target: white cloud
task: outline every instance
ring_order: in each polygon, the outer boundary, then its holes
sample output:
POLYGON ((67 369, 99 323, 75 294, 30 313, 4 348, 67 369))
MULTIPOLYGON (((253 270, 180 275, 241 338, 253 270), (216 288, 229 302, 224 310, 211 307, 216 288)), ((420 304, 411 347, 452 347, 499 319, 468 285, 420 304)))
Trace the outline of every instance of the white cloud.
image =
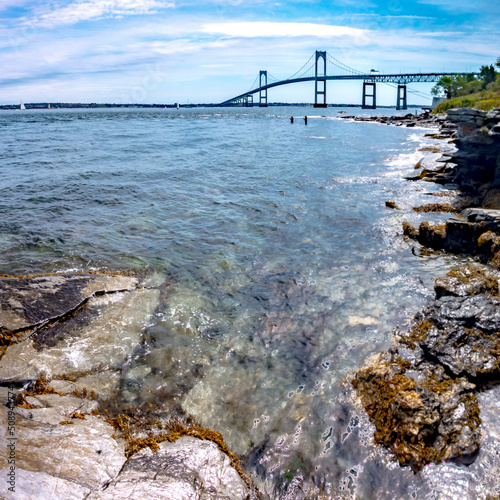
POLYGON ((22 7, 33 3, 33 0, 1 0, 0 5, 0 11, 12 7, 22 7))
POLYGON ((265 22, 227 22, 221 23, 207 24, 203 26, 202 31, 210 34, 217 34, 230 37, 245 38, 274 37, 290 37, 311 36, 323 38, 338 37, 357 37, 367 34, 367 30, 341 26, 307 23, 287 23, 265 22))
POLYGON ((64 7, 57 8, 47 12, 41 12, 36 21, 40 26, 51 27, 59 25, 70 25, 83 21, 94 20, 103 18, 120 17, 128 15, 155 14, 160 10, 167 8, 171 8, 175 6, 174 2, 167 0, 86 0, 74 2, 64 7))

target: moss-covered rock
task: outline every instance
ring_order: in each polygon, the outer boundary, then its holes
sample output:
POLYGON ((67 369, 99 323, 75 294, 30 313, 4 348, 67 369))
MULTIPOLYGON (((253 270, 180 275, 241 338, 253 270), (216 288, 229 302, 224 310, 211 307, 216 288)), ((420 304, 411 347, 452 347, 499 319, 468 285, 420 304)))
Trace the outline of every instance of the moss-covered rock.
POLYGON ((480 447, 479 416, 479 409, 474 391, 475 386, 464 377, 453 379, 446 375, 442 367, 425 362, 416 369, 393 353, 384 353, 372 360, 371 365, 356 372, 353 383, 368 414, 376 426, 375 441, 385 446, 395 454, 401 465, 408 465, 417 471, 429 463, 452 459, 469 462, 480 447))
POLYGON ((409 465, 418 472, 426 463, 453 460, 461 462, 472 461, 480 446, 480 412, 476 394, 477 386, 484 387, 483 381, 500 378, 500 302, 498 296, 498 278, 470 265, 450 272, 435 282, 436 299, 419 312, 405 329, 395 329, 395 344, 391 349, 372 358, 367 366, 356 372, 352 382, 365 409, 376 427, 375 440, 395 454, 401 465, 409 465))

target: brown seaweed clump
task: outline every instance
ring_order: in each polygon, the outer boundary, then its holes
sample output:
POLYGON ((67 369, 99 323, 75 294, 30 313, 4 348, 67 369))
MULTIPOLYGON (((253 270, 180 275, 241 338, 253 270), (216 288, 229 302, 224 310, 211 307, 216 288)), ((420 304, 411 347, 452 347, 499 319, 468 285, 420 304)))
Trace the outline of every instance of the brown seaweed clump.
POLYGON ((371 365, 358 371, 352 383, 357 392, 364 407, 376 427, 375 442, 383 445, 395 454, 400 464, 411 466, 414 471, 420 471, 426 464, 449 460, 468 462, 472 461, 480 446, 479 409, 476 396, 473 391, 475 386, 464 377, 452 379, 446 375, 443 368, 427 363, 417 371, 405 368, 409 364, 384 352, 375 358, 371 365))
POLYGON ((184 418, 174 417, 166 421, 153 415, 153 408, 145 412, 140 410, 135 414, 113 414, 107 410, 93 413, 102 415, 107 422, 113 426, 116 432, 114 438, 125 440, 125 454, 127 458, 144 448, 149 447, 153 453, 159 450, 159 443, 166 441, 174 443, 181 437, 188 436, 211 441, 215 443, 223 453, 229 457, 231 465, 238 473, 248 487, 255 495, 257 499, 261 497, 256 487, 242 469, 240 460, 233 451, 228 448, 221 433, 204 427, 195 419, 189 416, 184 418))
POLYGON ((471 265, 449 271, 447 275, 437 279, 435 285, 436 298, 420 311, 415 316, 405 329, 395 331, 395 343, 391 349, 371 358, 370 364, 355 373, 352 382, 361 402, 376 428, 375 441, 393 452, 401 465, 410 465, 416 472, 429 463, 450 460, 466 463, 473 461, 480 447, 480 412, 476 394, 478 390, 487 390, 491 381, 500 379, 500 306, 498 278, 478 267, 471 265))
POLYGON ((461 208, 448 203, 431 203, 416 207, 413 207, 412 211, 419 213, 458 213, 462 210, 461 208))
POLYGON ((385 206, 388 208, 399 210, 400 210, 399 206, 396 203, 392 201, 385 201, 385 206))

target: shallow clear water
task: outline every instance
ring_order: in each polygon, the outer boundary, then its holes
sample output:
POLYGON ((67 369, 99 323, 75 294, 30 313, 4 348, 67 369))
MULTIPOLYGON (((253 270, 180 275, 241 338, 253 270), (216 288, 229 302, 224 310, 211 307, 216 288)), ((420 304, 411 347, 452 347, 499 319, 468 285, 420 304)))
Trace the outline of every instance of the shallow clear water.
POLYGON ((410 207, 434 200, 425 194, 442 188, 403 180, 423 154, 417 148, 434 142, 423 137, 425 131, 338 120, 338 108, 315 110, 311 108, 189 109, 8 112, 0 113, 0 273, 20 275, 79 269, 141 270, 163 283, 160 303, 144 330, 144 342, 122 368, 121 405, 134 407, 150 402, 169 411, 181 411, 197 416, 204 426, 219 430, 264 491, 283 498, 300 498, 317 487, 329 497, 384 498, 439 498, 454 498, 458 477, 477 497, 487 491, 486 473, 448 465, 434 467, 418 476, 389 462, 387 453, 370 443, 370 426, 343 379, 371 355, 390 345, 392 328, 408 319, 433 296, 433 279, 458 262, 456 256, 421 256, 401 235, 401 222, 423 220, 410 207), (385 200, 396 201, 402 211, 386 209, 385 200))

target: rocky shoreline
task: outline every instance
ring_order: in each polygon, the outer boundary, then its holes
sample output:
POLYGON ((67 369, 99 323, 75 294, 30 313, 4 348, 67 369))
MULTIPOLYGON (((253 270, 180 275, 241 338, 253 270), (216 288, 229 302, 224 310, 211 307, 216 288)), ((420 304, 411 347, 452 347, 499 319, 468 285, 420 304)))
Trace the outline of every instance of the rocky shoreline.
MULTIPOLYGON (((10 455, 0 455, 0 471, 15 484, 15 493, 7 480, 0 483, 0 496, 7 498, 61 499, 154 498, 259 499, 259 492, 242 470, 235 454, 227 447, 221 434, 204 427, 176 407, 168 415, 154 407, 142 407, 128 412, 114 405, 115 396, 133 379, 122 379, 120 369, 142 340, 142 333, 156 309, 160 296, 166 292, 164 282, 152 276, 94 273, 68 273, 28 277, 0 276, 0 417, 5 432, 0 438, 2 450, 10 450, 10 455)), ((500 268, 500 109, 487 113, 474 110, 451 110, 447 116, 409 115, 401 117, 345 118, 396 126, 437 128, 426 136, 443 141, 443 147, 431 152, 434 157, 444 152, 439 158, 421 160, 408 181, 436 182, 463 193, 449 203, 432 203, 415 209, 421 212, 456 212, 441 226, 423 222, 418 229, 405 222, 404 236, 435 250, 471 254, 492 267, 491 273, 472 266, 450 272, 435 282, 435 299, 416 315, 406 327, 396 329, 392 348, 371 358, 367 365, 353 374, 352 382, 360 401, 376 428, 375 441, 390 450, 401 463, 419 471, 428 463, 452 460, 471 464, 482 444, 480 394, 500 379, 500 301, 496 268, 500 268)), ((388 209, 398 209, 396 203, 387 201, 388 209)), ((127 374, 140 380, 141 372, 127 374)))
POLYGON ((202 427, 186 415, 166 415, 153 408, 139 408, 129 414, 113 407, 113 399, 124 382, 120 377, 120 367, 141 341, 141 332, 156 306, 161 290, 152 277, 145 279, 130 275, 90 273, 65 273, 45 276, 25 277, 0 277, 0 418, 3 431, 0 440, 1 450, 10 450, 10 456, 0 455, 0 473, 9 480, 0 481, 0 495, 4 498, 56 499, 159 498, 178 498, 235 499, 258 498, 258 493, 241 469, 238 458, 227 447, 220 433, 202 427))
MULTIPOLYGON (((447 151, 437 160, 428 165, 416 164, 419 173, 406 177, 410 181, 436 182, 452 189, 460 189, 461 195, 450 204, 432 204, 414 209, 421 212, 456 212, 443 224, 421 223, 419 229, 403 222, 403 236, 416 240, 425 247, 440 251, 471 255, 490 266, 490 272, 474 266, 456 269, 436 280, 434 300, 416 315, 406 327, 394 331, 394 344, 391 349, 375 356, 353 375, 352 383, 362 404, 375 426, 375 442, 383 445, 393 453, 401 465, 408 465, 418 472, 427 464, 448 461, 467 464, 473 462, 481 446, 481 420, 477 392, 486 391, 500 381, 500 301, 498 291, 498 271, 500 263, 500 109, 487 112, 471 109, 449 110, 447 116, 433 118, 432 123, 440 126, 438 134, 427 134, 434 138, 451 139, 456 148, 447 151)), ((399 208, 389 200, 385 206, 394 209, 399 208)), ((398 125, 398 118, 383 121, 398 125)), ((426 121, 412 120, 410 127, 426 121)))

